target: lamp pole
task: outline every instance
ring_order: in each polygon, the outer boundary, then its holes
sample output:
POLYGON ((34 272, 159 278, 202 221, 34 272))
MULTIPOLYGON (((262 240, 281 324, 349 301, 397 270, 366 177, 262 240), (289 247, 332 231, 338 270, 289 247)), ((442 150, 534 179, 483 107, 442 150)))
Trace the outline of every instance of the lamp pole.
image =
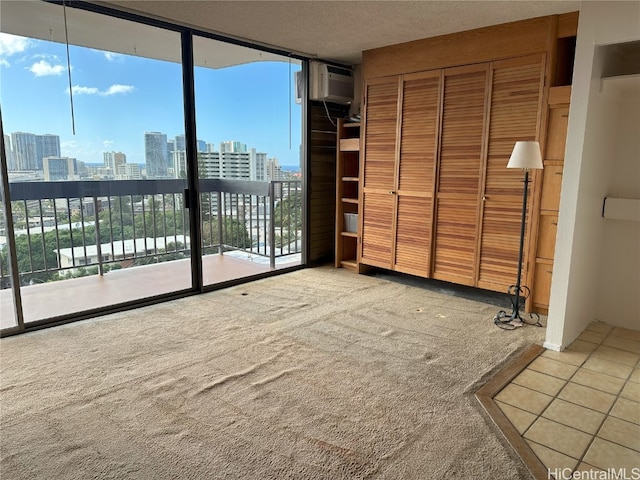
POLYGON ((531 313, 532 322, 526 322, 522 317, 520 313, 520 302, 521 298, 526 300, 530 294, 530 289, 522 285, 521 282, 526 224, 527 203, 529 178, 529 169, 534 168, 542 169, 542 160, 540 154, 539 146, 537 142, 516 142, 513 152, 508 163, 507 168, 522 168, 524 171, 524 181, 523 196, 518 258, 516 284, 509 286, 508 291, 510 301, 512 305, 512 311, 509 315, 506 311, 502 310, 494 317, 494 323, 499 327, 505 329, 514 329, 526 323, 538 326, 542 326, 539 321, 539 315, 535 313, 531 313))

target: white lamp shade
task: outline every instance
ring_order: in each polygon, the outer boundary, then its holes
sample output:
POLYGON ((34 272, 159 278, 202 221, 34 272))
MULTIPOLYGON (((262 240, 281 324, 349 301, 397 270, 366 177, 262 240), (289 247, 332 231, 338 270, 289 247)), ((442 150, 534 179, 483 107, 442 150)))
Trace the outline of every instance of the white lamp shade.
POLYGON ((515 145, 506 168, 533 169, 542 169, 543 167, 539 143, 536 141, 517 141, 515 145))

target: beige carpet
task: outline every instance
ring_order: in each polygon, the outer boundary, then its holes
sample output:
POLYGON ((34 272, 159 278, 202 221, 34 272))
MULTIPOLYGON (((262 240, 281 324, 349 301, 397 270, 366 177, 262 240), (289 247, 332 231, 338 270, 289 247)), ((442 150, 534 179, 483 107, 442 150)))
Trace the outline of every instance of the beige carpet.
POLYGON ((502 479, 527 478, 527 471, 476 403, 472 393, 501 366, 529 344, 542 342, 544 330, 532 326, 504 332, 491 324, 496 307, 341 270, 318 267, 220 291, 1 340, 0 344, 0 443, 2 479, 138 478, 143 479, 326 479, 355 478, 396 479, 483 478, 502 479))

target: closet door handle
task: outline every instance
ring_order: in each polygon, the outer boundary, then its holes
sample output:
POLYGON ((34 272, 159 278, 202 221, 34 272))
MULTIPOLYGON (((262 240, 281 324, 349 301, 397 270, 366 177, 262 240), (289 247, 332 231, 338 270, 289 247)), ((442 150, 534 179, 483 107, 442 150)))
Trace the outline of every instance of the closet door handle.
POLYGON ((393 195, 397 193, 396 192, 392 190, 391 191, 390 189, 389 194, 393 195))

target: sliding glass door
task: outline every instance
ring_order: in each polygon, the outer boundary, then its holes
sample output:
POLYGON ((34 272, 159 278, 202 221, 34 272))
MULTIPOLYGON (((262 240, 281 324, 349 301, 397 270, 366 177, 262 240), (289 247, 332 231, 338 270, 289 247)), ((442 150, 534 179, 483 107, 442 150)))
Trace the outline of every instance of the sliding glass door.
MULTIPOLYGON (((0 89, 9 188, 7 194, 12 207, 17 261, 25 324, 57 318, 191 289, 189 216, 182 197, 186 184, 184 165, 175 158, 178 143, 185 133, 180 33, 113 17, 44 2, 7 2, 2 8, 2 81, 0 89)), ((11 254, 4 245, 2 257, 2 290, 8 290, 6 263, 11 254)))
POLYGON ((302 109, 296 86, 301 84, 301 60, 235 42, 218 41, 192 29, 109 10, 86 2, 78 7, 41 1, 3 3, 0 30, 0 102, 2 106, 3 169, 6 183, 1 201, 12 211, 11 218, 0 218, 0 291, 2 302, 0 331, 4 334, 50 322, 59 322, 180 294, 186 294, 301 264, 303 246, 302 109))
POLYGON ((296 79, 301 71, 301 62, 284 56, 194 35, 193 40, 197 150, 202 227, 203 281, 204 286, 226 282, 276 269, 300 264, 303 240, 302 222, 301 135, 302 130, 301 105, 296 99, 296 79))

